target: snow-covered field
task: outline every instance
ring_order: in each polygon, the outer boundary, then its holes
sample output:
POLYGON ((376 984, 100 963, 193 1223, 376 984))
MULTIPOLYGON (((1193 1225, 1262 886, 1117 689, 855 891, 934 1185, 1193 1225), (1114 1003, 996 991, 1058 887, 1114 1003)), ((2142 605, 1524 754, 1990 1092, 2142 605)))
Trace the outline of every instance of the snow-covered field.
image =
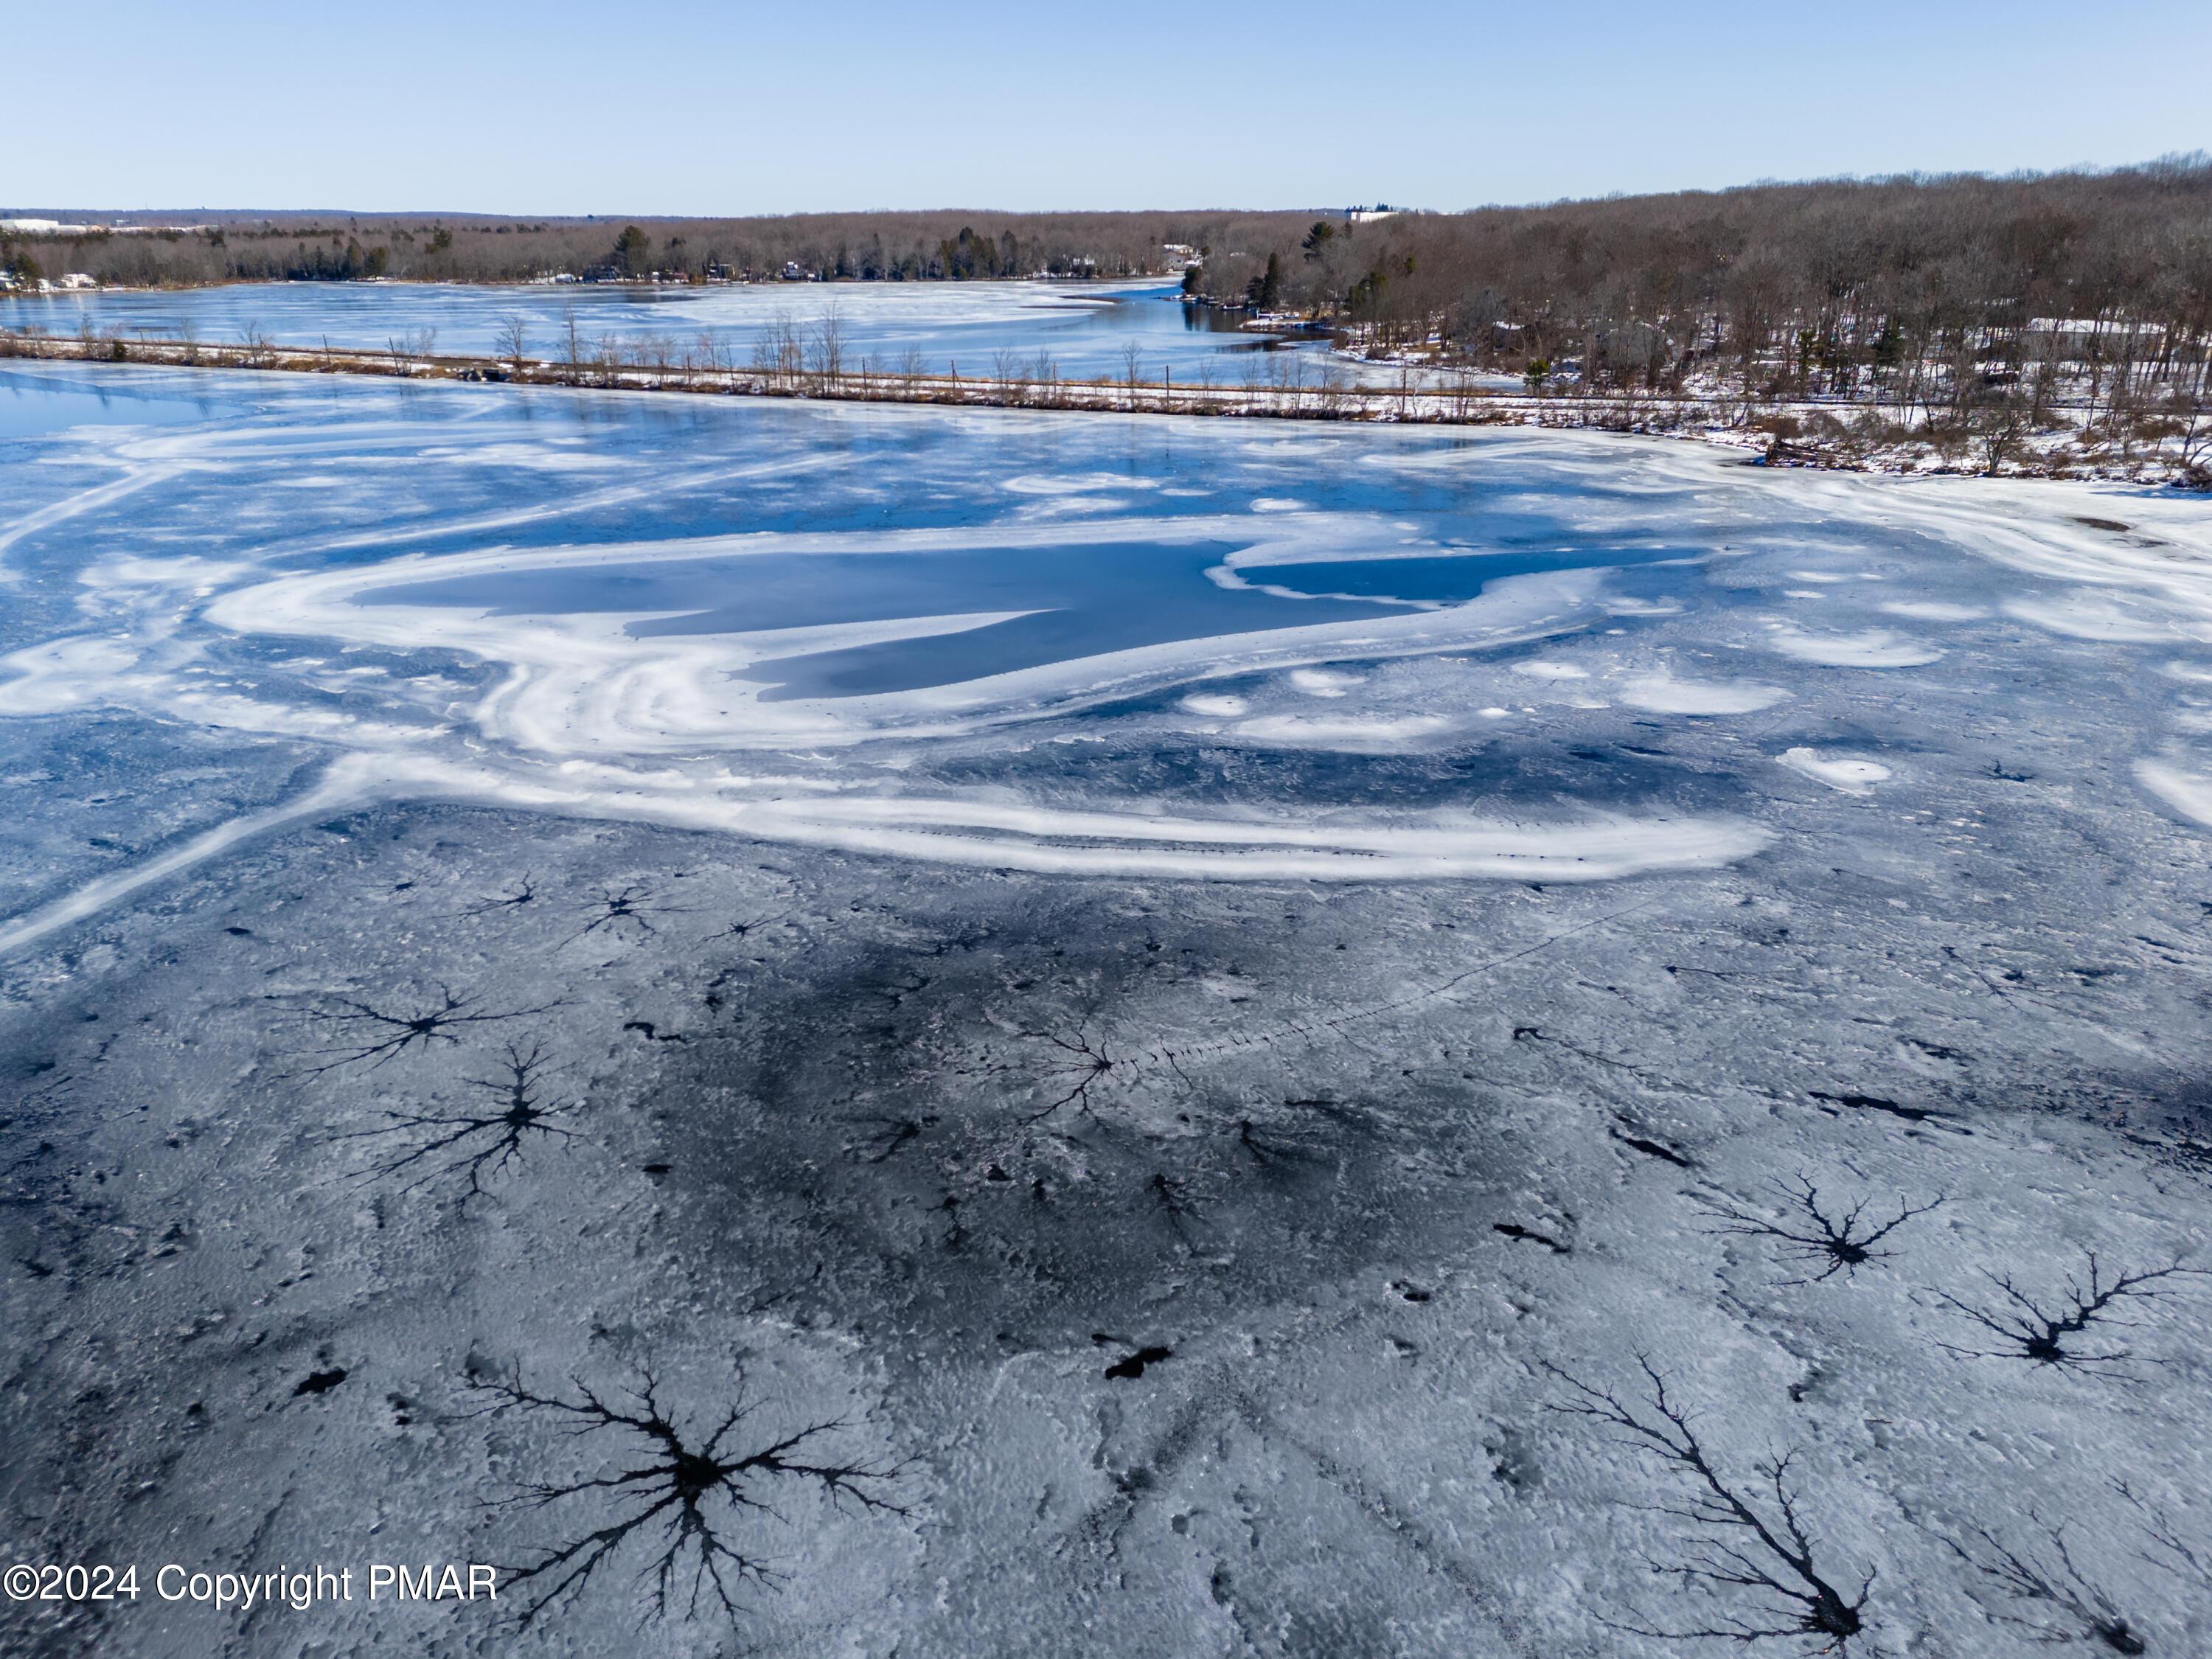
POLYGON ((2205 1085, 2212 812, 2212 508, 2125 487, 1784 471, 1662 440, 785 404, 49 367, 9 371, 0 476, 0 1069, 7 1124, 1 1533, 9 1559, 249 1571, 391 1560, 501 1564, 496 1605, 7 1607, 0 1646, 30 1654, 1650 1655, 1741 1651, 2008 1656, 2059 1638, 2094 1651, 2192 1655, 2212 1643, 2212 1105, 2205 1085))

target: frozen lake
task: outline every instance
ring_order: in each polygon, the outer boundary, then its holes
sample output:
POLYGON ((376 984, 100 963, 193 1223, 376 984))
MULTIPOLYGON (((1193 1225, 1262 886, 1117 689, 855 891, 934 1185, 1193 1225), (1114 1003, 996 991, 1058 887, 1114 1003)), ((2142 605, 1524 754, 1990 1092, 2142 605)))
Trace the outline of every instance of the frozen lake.
MULTIPOLYGON (((65 492, 72 468, 110 477, 37 511, 159 511, 164 556, 33 529, 11 556, 23 587, 60 601, 97 592, 95 632, 13 640, 0 712, 84 708, 124 694, 146 712, 191 710, 242 740, 311 738, 336 746, 332 780, 412 777, 434 792, 556 793, 801 838, 1040 867, 1380 876, 1530 870, 1572 879, 1747 852, 1764 838, 1753 824, 1654 803, 1649 834, 1615 815, 1617 781, 1600 771, 1585 786, 1604 816, 1578 829, 1548 783, 1492 823, 1463 822, 1482 797, 1433 783, 1373 811, 1349 774, 1324 802, 1285 797, 1285 823, 1218 820, 1205 800, 1005 801, 981 809, 922 780, 991 732, 1027 750, 1042 727, 1124 752, 1152 750, 1164 732, 1303 752, 1429 757, 1546 699, 1594 702, 1569 679, 1510 678, 1515 703, 1379 686, 1324 665, 1339 658, 1408 659, 1427 678, 1443 650, 1494 650, 1606 624, 1626 640, 1699 596, 1733 527, 1760 536, 1738 510, 1711 520, 1690 477, 1656 465, 1623 482, 1590 445, 1011 417, 919 419, 901 410, 783 410, 755 420, 668 401, 481 397, 383 388, 262 387, 217 377, 199 395, 238 400, 198 428, 85 424, 27 451, 26 476, 65 492), (579 761, 641 770, 602 792, 571 769, 579 761), (731 775, 731 756, 775 756, 767 782, 731 775), (892 799, 873 799, 861 780, 897 781, 892 799), (1522 811, 1552 823, 1538 852, 1522 811)), ((108 377, 13 375, 18 398, 43 385, 78 419, 108 377)), ((173 413, 181 383, 131 383, 173 413)), ((1621 672, 1642 685, 1659 665, 1623 650, 1621 672)))
POLYGON ((1137 349, 1140 379, 1213 377, 1225 386, 1259 370, 1255 359, 1285 344, 1308 356, 1325 351, 1322 342, 1240 331, 1228 313, 1182 306, 1176 283, 769 283, 702 287, 315 283, 247 283, 185 290, 61 294, 11 301, 0 313, 0 325, 73 335, 88 321, 105 331, 234 344, 252 332, 281 343, 384 349, 392 343, 465 355, 504 353, 510 319, 523 319, 528 350, 546 360, 562 360, 572 319, 584 353, 609 340, 629 349, 653 343, 671 357, 711 343, 725 361, 746 365, 762 338, 787 323, 811 349, 826 318, 836 315, 847 368, 903 368, 990 375, 1006 353, 1028 372, 1042 359, 1066 380, 1124 376, 1128 348, 1137 349))
MULTIPOLYGON (((24 1559, 361 1559, 380 1549, 514 1565, 501 1601, 580 1652, 634 1642, 663 1549, 678 1549, 653 1650, 974 1654, 1656 1655, 1708 1650, 1641 1631, 1800 1618, 1802 1577, 1760 1598, 1653 1585, 1700 1541, 1666 1465, 1569 1411, 1594 1386, 1650 1415, 1645 1355, 1731 1484, 1775 1506, 1765 1460, 1796 1448, 1787 1490, 1865 1651, 2004 1659, 2030 1634, 2200 1651, 2212 1625, 2212 508, 2174 491, 1771 471, 1696 445, 1579 434, 1087 416, 38 365, 0 368, 0 1084, 7 1098, 4 1526, 24 1559), (742 1404, 732 1457, 798 1432, 853 1483, 755 1464, 710 1523, 785 1576, 726 1599, 694 1548, 588 1482, 678 1443, 695 1451, 742 1404), (605 1569, 564 1592, 548 1553, 613 1527, 605 1569), (2041 1349, 2022 1310, 2075 1310, 2128 1284, 2041 1349), (2022 1600, 2006 1551, 2066 1592, 2022 1600)), ((495 1639, 488 1608, 233 1615, 144 1603, 82 1616, 0 1608, 10 1653, 289 1656, 398 1641, 454 1659, 495 1639)))

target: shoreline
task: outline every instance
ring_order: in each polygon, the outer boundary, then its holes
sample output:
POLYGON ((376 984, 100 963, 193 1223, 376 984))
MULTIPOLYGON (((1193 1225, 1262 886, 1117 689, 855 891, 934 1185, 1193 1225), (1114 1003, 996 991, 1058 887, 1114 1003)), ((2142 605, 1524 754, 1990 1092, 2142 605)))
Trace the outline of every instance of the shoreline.
MULTIPOLYGON (((441 287, 495 289, 578 288, 645 290, 738 288, 925 289, 979 284, 1006 285, 1039 283, 1103 286, 1175 283, 1176 272, 1109 276, 1033 273, 1014 276, 901 279, 846 277, 750 280, 654 281, 648 278, 572 278, 565 283, 552 277, 475 278, 459 276, 362 276, 321 279, 289 276, 227 276, 207 281, 102 284, 70 289, 57 284, 45 290, 0 286, 0 300, 50 300, 86 295, 120 295, 191 292, 241 287, 358 288, 441 287)), ((1238 313, 1241 307, 1216 307, 1238 313)))
POLYGON ((1740 395, 1623 393, 1562 397, 1486 389, 1473 384, 1385 386, 1316 384, 1230 385, 1126 379, 1076 380, 852 369, 706 368, 258 343, 235 346, 190 341, 46 336, 0 329, 0 359, 207 371, 354 375, 381 379, 556 388, 1163 416, 1582 430, 1691 440, 1745 453, 1747 465, 1899 475, 2045 478, 2200 490, 2185 477, 2146 477, 2139 462, 2131 472, 2026 460, 1996 467, 1930 463, 1937 447, 1926 438, 1899 445, 1887 456, 1848 455, 1820 441, 1786 436, 1759 426, 1874 407, 1812 399, 1749 404, 1740 395))

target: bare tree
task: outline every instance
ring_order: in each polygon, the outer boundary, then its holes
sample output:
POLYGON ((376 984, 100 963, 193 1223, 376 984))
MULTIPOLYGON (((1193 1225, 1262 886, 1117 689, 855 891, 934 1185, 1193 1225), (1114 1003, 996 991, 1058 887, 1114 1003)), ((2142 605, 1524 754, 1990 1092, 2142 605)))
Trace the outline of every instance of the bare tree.
POLYGON ((753 367, 770 375, 778 385, 788 386, 794 383, 803 369, 805 353, 797 326, 789 313, 780 311, 755 339, 753 367))
POLYGON ((835 390, 842 380, 844 360, 843 329, 840 307, 834 301, 814 325, 808 354, 817 381, 823 389, 835 390))
POLYGON ((1732 1480, 1716 1467, 1697 1432, 1692 1414, 1677 1404, 1648 1356, 1637 1356, 1647 1385, 1647 1400, 1633 1404, 1547 1363, 1545 1368, 1571 1392, 1548 1409, 1603 1424, 1617 1442, 1650 1459, 1688 1492, 1684 1498, 1650 1506, 1656 1512, 1686 1523, 1695 1534, 1668 1559, 1650 1559, 1653 1572, 1725 1600, 1741 1601, 1746 1610, 1720 1613, 1712 1623, 1669 1630, 1643 1620, 1618 1626, 1638 1634, 1668 1640, 1724 1639, 1747 1644, 1771 1639, 1808 1639, 1818 1642, 1815 1653, 1844 1655, 1862 1632, 1875 1571, 1869 1568, 1853 1592, 1832 1581, 1816 1564, 1816 1545, 1788 1477, 1794 1453, 1754 1465, 1765 1491, 1732 1480))
POLYGON ((2206 365, 2199 363, 2194 387, 2179 387, 2173 394, 2174 415, 2181 467, 2190 482, 2200 488, 2212 483, 2212 471, 2208 471, 2208 461, 2212 461, 2212 400, 2208 400, 2206 365))
POLYGON ((497 337, 503 355, 514 372, 519 374, 523 368, 527 349, 526 319, 520 314, 514 314, 507 317, 501 325, 497 337))
POLYGON ((425 328, 386 337, 386 350, 393 372, 399 374, 409 372, 416 360, 430 356, 435 350, 436 330, 425 328))
POLYGON ((1973 428, 1976 441, 1982 452, 1984 473, 1996 477, 2005 462, 2011 458, 2031 426, 2027 397, 2014 386, 1976 412, 1973 428))

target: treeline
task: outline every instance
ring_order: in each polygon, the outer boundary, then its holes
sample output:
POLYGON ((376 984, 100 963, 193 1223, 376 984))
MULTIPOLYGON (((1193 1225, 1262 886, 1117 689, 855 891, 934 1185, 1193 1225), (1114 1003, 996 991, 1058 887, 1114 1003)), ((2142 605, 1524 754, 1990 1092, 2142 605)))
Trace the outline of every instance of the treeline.
POLYGON ((816 215, 730 220, 522 220, 452 216, 301 215, 210 217, 195 223, 179 215, 158 228, 113 228, 64 235, 0 234, 0 269, 28 269, 51 278, 78 271, 106 283, 152 286, 266 280, 343 280, 364 277, 473 283, 520 282, 566 274, 584 279, 769 280, 793 274, 828 280, 937 281, 1036 276, 1125 277, 1180 273, 1184 256, 1170 249, 1236 244, 1293 234, 1310 215, 942 213, 816 215))
POLYGON ((133 284, 370 277, 495 283, 568 275, 584 279, 939 281, 1045 275, 1122 278, 1181 273, 1193 299, 1311 320, 1364 355, 1510 372, 1538 391, 1643 397, 1728 392, 1750 404, 1833 398, 1883 407, 1893 422, 1966 437, 2048 431, 2061 407, 2081 410, 2083 437, 2126 455, 2178 435, 2192 454, 2205 422, 2212 326, 2212 159, 2202 154, 2112 171, 1784 184, 1455 213, 845 214, 722 220, 534 220, 407 216, 140 216, 140 228, 0 239, 0 270, 133 284))
POLYGON ((1936 376, 1950 388, 2033 371, 2038 357, 2127 359, 2166 376, 2189 370, 2200 391, 2212 315, 2212 161, 2202 154, 2118 171, 1818 182, 1388 218, 1355 225, 1337 216, 1210 246, 1186 289, 1209 301, 1339 322, 1370 349, 1425 354, 1545 378, 1565 370, 1590 388, 1675 390, 1699 367, 1741 374, 1747 391, 1865 394, 1869 382, 1936 376))

